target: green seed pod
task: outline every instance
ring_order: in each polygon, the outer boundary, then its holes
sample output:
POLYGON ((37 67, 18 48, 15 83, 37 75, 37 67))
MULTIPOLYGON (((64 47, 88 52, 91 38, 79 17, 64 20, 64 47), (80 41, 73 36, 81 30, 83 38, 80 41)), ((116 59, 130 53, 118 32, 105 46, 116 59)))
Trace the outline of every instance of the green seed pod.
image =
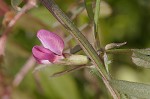
POLYGON ((66 65, 84 65, 88 63, 89 62, 89 58, 87 56, 81 55, 70 55, 72 56, 68 56, 65 60, 66 65))

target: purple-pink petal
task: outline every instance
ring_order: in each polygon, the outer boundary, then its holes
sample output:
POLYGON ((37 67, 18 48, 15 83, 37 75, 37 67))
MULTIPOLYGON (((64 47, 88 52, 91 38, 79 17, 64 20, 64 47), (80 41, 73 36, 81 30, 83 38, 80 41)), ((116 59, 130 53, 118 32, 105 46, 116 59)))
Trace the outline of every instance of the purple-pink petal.
POLYGON ((58 55, 62 55, 62 54, 64 47, 64 43, 61 37, 60 37, 54 33, 50 32, 46 30, 43 29, 38 31, 37 36, 45 48, 46 48, 50 50, 56 54, 58 55))
POLYGON ((34 56, 36 60, 40 63, 42 63, 42 61, 47 60, 51 62, 52 63, 55 61, 56 57, 56 55, 54 53, 47 49, 41 46, 34 46, 32 49, 33 56, 34 56))

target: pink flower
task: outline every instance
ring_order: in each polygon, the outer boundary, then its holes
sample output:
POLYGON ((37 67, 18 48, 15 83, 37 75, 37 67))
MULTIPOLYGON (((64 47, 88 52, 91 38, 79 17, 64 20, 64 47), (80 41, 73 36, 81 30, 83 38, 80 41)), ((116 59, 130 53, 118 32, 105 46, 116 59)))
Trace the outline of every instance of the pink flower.
POLYGON ((61 37, 60 37, 54 33, 50 32, 46 30, 43 29, 38 31, 37 36, 41 42, 43 46, 37 46, 37 45, 32 48, 32 51, 33 55, 37 61, 38 63, 45 64, 60 62, 58 61, 64 58, 63 54, 64 44, 64 43, 61 37))

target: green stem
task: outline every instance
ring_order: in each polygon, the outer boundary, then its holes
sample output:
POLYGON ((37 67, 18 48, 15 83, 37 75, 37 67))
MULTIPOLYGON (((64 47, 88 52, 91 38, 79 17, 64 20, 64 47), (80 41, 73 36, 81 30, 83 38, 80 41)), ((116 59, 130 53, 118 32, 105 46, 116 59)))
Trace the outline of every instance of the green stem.
MULTIPOLYGON (((107 80, 103 82, 106 84, 105 85, 110 88, 112 88, 112 86, 108 83, 105 82, 108 82, 109 78, 109 76, 106 71, 101 61, 100 60, 99 55, 98 57, 97 53, 88 41, 84 36, 79 30, 72 22, 65 14, 56 4, 53 0, 40 0, 45 7, 53 14, 53 17, 54 15, 56 19, 67 29, 80 45, 81 47, 88 56, 92 61, 97 68, 99 68, 99 72, 102 77, 103 80, 107 80)), ((119 98, 115 92, 110 90, 109 90, 112 95, 114 98, 115 99, 119 99, 119 98)))

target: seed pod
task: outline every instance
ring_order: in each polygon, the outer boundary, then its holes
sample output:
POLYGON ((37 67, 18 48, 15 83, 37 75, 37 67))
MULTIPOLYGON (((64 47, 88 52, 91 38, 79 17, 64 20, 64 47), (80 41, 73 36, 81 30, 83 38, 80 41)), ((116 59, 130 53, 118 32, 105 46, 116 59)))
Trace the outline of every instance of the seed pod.
POLYGON ((88 63, 89 62, 89 58, 87 56, 81 55, 72 55, 68 56, 65 60, 65 64, 68 65, 84 65, 88 63))

